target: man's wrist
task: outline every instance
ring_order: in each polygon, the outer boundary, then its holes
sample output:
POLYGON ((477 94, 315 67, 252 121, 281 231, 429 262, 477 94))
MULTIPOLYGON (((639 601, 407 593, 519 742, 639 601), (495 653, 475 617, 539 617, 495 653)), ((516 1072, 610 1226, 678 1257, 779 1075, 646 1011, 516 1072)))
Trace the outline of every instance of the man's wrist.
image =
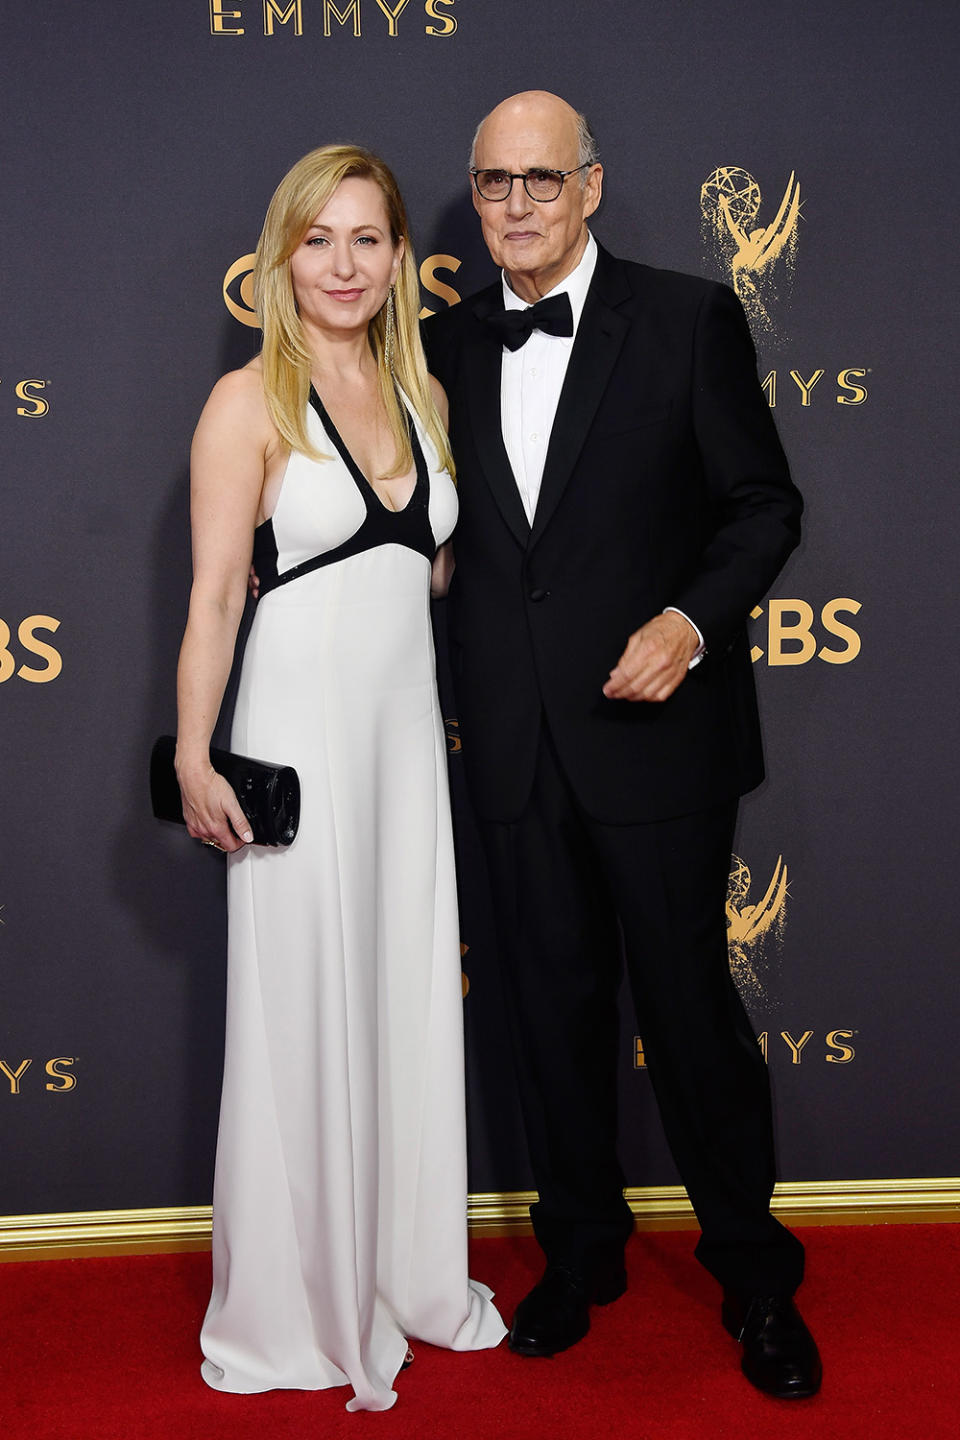
POLYGON ((697 647, 693 654, 688 662, 688 669, 692 669, 699 663, 706 651, 704 637, 696 624, 686 613, 674 606, 667 606, 662 613, 667 614, 676 614, 686 621, 695 635, 697 642, 697 647))

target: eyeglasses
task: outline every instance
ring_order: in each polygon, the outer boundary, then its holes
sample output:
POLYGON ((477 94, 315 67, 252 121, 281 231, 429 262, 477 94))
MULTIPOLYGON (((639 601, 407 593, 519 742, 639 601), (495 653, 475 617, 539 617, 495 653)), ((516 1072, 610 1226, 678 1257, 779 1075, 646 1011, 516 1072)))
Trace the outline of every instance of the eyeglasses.
POLYGON ((586 162, 573 169, 565 171, 536 168, 522 174, 515 174, 498 169, 470 169, 477 192, 485 200, 496 202, 506 201, 511 194, 514 180, 522 180, 527 196, 539 203, 546 203, 558 199, 566 178, 589 166, 590 162, 586 162))

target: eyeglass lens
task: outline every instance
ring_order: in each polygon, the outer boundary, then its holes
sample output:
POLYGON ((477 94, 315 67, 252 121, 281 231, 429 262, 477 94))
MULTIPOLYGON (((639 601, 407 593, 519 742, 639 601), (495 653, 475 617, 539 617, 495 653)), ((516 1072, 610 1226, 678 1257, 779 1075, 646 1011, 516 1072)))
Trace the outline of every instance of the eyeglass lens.
MULTIPOLYGON (((561 192, 564 177, 560 172, 540 169, 527 172, 523 177, 523 183, 528 195, 534 200, 542 202, 556 199, 561 192)), ((512 184, 512 178, 510 174, 501 170, 481 170, 476 175, 477 188, 482 196, 490 200, 504 200, 509 195, 512 184)))

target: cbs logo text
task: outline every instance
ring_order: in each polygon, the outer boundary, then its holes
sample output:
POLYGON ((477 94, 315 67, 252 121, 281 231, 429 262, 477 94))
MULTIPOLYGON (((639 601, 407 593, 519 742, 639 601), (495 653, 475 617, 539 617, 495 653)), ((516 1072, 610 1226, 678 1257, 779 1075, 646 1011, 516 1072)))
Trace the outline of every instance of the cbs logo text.
POLYGON ((759 621, 766 611, 766 648, 753 644, 750 658, 756 663, 765 657, 769 666, 794 666, 806 664, 815 657, 829 664, 838 665, 850 663, 860 654, 861 638, 854 628, 840 619, 841 615, 856 616, 862 608, 859 601, 841 596, 823 604, 817 619, 813 608, 807 601, 798 599, 769 599, 764 606, 756 606, 750 613, 752 620, 759 621), (819 632, 825 632, 835 643, 822 642, 819 632))
POLYGON ((0 684, 15 676, 30 683, 43 684, 55 680, 61 673, 63 661, 59 651, 39 636, 38 632, 56 633, 61 621, 49 615, 36 614, 25 617, 16 628, 18 649, 14 650, 11 626, 0 617, 0 684), (42 665, 29 663, 20 652, 43 661, 42 665))

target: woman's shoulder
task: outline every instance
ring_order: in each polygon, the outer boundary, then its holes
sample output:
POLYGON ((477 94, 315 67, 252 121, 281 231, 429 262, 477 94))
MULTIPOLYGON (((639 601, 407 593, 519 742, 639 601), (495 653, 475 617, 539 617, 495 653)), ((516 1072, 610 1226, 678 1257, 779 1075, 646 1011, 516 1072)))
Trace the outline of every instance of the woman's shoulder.
POLYGON ((215 383, 209 399, 219 405, 230 406, 237 404, 248 406, 252 403, 264 404, 262 366, 261 357, 257 356, 246 365, 238 369, 227 372, 215 383))
POLYGON ((261 360, 257 357, 246 366, 226 373, 215 383, 201 415, 197 430, 198 436, 208 436, 219 444, 231 437, 243 444, 251 443, 267 454, 277 442, 278 438, 265 401, 261 360))
POLYGON ((225 373, 215 384, 206 404, 205 413, 209 418, 228 423, 257 428, 270 424, 263 388, 262 369, 258 356, 247 365, 225 373))

